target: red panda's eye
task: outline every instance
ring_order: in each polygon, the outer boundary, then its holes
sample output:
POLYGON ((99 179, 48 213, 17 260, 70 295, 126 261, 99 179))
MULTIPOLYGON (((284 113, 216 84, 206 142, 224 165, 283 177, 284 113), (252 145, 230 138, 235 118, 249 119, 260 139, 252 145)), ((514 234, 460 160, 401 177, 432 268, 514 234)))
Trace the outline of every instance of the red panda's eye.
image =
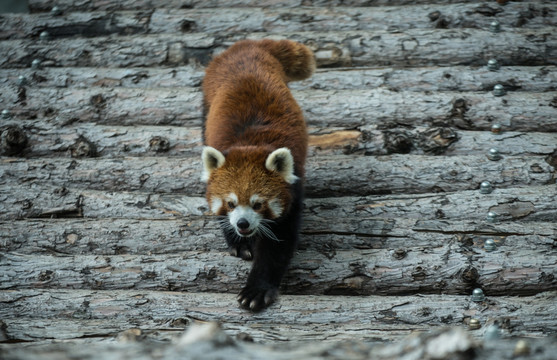
POLYGON ((234 203, 229 201, 227 204, 227 205, 230 209, 234 209, 235 208, 235 204, 234 203))
POLYGON ((255 210, 256 211, 261 209, 262 205, 260 202, 257 202, 252 205, 253 210, 255 210))

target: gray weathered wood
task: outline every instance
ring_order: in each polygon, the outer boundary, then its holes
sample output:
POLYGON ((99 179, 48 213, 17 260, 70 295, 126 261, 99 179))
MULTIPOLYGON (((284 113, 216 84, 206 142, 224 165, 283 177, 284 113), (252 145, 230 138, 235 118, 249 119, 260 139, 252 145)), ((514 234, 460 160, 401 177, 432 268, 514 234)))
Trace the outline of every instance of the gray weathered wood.
MULTIPOLYGON (((235 298, 233 294, 156 292, 141 290, 97 291, 83 290, 18 290, 0 292, 0 299, 5 305, 0 311, 0 315, 7 326, 7 332, 13 339, 30 340, 37 338, 66 339, 95 335, 99 337, 115 336, 118 332, 134 327, 147 331, 154 329, 177 332, 195 320, 212 321, 225 319, 224 329, 233 336, 242 330, 258 341, 266 339, 301 341, 329 341, 348 340, 355 337, 361 340, 379 340, 394 339, 415 330, 428 331, 433 326, 460 326, 467 323, 471 317, 478 318, 483 325, 499 321, 506 335, 550 334, 556 331, 555 310, 555 292, 548 292, 530 298, 520 297, 489 297, 484 304, 473 304, 467 296, 434 295, 430 296, 384 297, 376 296, 339 298, 331 296, 281 296, 278 303, 261 314, 250 314, 235 305, 235 298), (46 323, 55 317, 61 328, 54 332, 46 323), (146 319, 141 322, 134 322, 136 318, 146 319), (394 330, 394 335, 389 335, 394 330)), ((482 327, 476 336, 486 331, 482 327)))
MULTIPOLYGON (((279 2, 271 0, 260 1, 256 0, 186 0, 169 0, 160 5, 160 7, 172 9, 189 8, 225 8, 229 7, 272 8, 296 8, 302 6, 314 6, 318 7, 341 6, 350 6, 363 7, 372 6, 399 5, 428 4, 449 4, 462 2, 462 0, 375 0, 371 1, 367 0, 308 0, 304 1, 300 0, 284 0, 279 2)), ((153 10, 153 3, 148 0, 133 0, 113 1, 91 2, 84 2, 77 0, 29 0, 29 6, 32 12, 43 12, 50 11, 53 6, 58 5, 59 7, 68 11, 129 10, 144 9, 153 10)), ((542 4, 552 4, 551 0, 536 1, 542 4)), ((498 7, 494 3, 493 7, 498 7)))
POLYGON ((504 65, 557 65, 557 35, 550 26, 540 29, 516 29, 494 34, 488 30, 462 29, 411 29, 395 33, 386 31, 304 32, 283 33, 271 36, 265 33, 211 35, 203 33, 181 34, 164 34, 133 36, 62 39, 39 42, 35 40, 9 40, 0 42, 0 52, 8 55, 0 59, 0 67, 7 68, 29 67, 35 57, 43 60, 45 66, 112 66, 119 67, 181 65, 192 61, 206 64, 215 52, 219 52, 236 41, 245 38, 287 38, 307 44, 314 51, 319 66, 373 66, 474 65, 485 65, 488 59, 495 57, 504 65))
MULTIPOLYGON (((138 328, 129 328, 114 336, 103 337, 97 333, 92 337, 75 339, 61 347, 56 341, 44 342, 38 346, 0 345, 7 360, 26 358, 68 360, 77 358, 86 360, 91 359, 117 360, 129 357, 139 360, 162 359, 210 359, 235 358, 265 360, 281 360, 297 358, 310 359, 343 359, 365 360, 370 358, 382 360, 409 359, 459 359, 472 353, 476 360, 511 360, 519 356, 529 356, 535 349, 535 360, 553 360, 557 346, 551 337, 540 338, 516 339, 477 340, 474 335, 477 331, 469 332, 460 327, 442 328, 424 332, 416 332, 403 339, 398 338, 394 343, 376 344, 380 341, 392 340, 376 329, 366 326, 360 328, 372 342, 364 342, 347 337, 341 341, 332 342, 326 341, 338 337, 343 329, 339 326, 328 333, 328 337, 320 341, 310 341, 307 330, 303 329, 293 337, 297 339, 308 339, 307 343, 282 341, 285 330, 281 324, 270 330, 268 336, 281 343, 273 346, 264 343, 258 344, 251 343, 254 338, 241 331, 242 327, 234 329, 227 325, 222 326, 215 322, 206 323, 198 322, 187 328, 187 332, 179 336, 175 332, 173 341, 159 341, 161 331, 143 331, 138 328), (518 341, 524 342, 527 349, 524 354, 515 354, 518 341)), ((353 331, 346 331, 351 334, 358 335, 353 331)), ((409 332, 402 330, 398 334, 409 332)))
POLYGON ((557 5, 551 1, 499 1, 403 0, 174 1, 155 4, 152 0, 30 0, 32 12, 45 12, 57 4, 64 14, 0 15, 0 110, 9 109, 14 116, 0 123, 0 357, 12 359, 152 359, 208 357, 273 359, 340 358, 469 358, 497 360, 512 358, 514 343, 480 341, 488 324, 499 323, 505 336, 543 336, 539 343, 531 339, 531 358, 554 360, 555 351, 557 280, 557 190, 555 186, 557 159, 557 5), (215 54, 242 38, 285 37, 303 42, 315 51, 320 68, 311 79, 290 84, 310 123, 310 155, 301 241, 276 305, 255 315, 239 308, 234 296, 245 283, 250 263, 228 255, 217 219, 208 216, 200 174, 202 66, 215 54), (187 324, 220 320, 228 335, 250 337, 273 347, 234 342, 217 330, 210 339, 185 348, 176 339, 187 324), (436 342, 449 343, 448 338, 468 349, 467 354, 426 355, 436 342), (483 328, 467 333, 436 329, 447 325, 467 328, 471 318, 479 319, 483 328), (413 331, 433 331, 389 346, 374 346, 368 342, 394 341, 413 331), (499 147, 504 159, 494 163, 484 158, 489 147, 499 147), (488 299, 481 303, 470 302, 472 288, 484 289, 488 299), (484 179, 494 183, 494 193, 482 195, 477 188, 484 179), (489 93, 497 82, 510 92, 499 98, 489 93), (487 70, 485 65, 493 57, 503 65, 497 72, 487 70), (487 29, 492 19, 501 22, 503 32, 493 33, 487 29), (489 131, 493 123, 502 123, 504 132, 498 136, 489 131), (488 210, 500 214, 495 224, 485 220, 488 210), (39 33, 48 28, 53 40, 39 41, 39 33), (494 239, 498 249, 487 253, 485 240, 494 239), (43 60, 39 69, 30 69, 33 59, 43 60), (21 87, 19 76, 28 77, 21 87))
MULTIPOLYGON (((522 131, 540 130, 557 132, 557 108, 555 104, 556 92, 533 93, 529 92, 511 92, 502 97, 495 97, 491 93, 445 92, 434 93, 422 92, 397 92, 380 88, 365 90, 308 90, 292 91, 304 111, 309 125, 317 127, 343 127, 350 128, 366 125, 389 128, 395 126, 451 126, 471 130, 489 130, 493 122, 500 122, 507 130, 522 131)), ((200 90, 189 88, 140 89, 130 88, 90 88, 84 89, 28 88, 21 99, 21 91, 14 87, 0 95, 0 104, 11 110, 17 119, 40 118, 58 125, 64 125, 76 122, 87 122, 112 125, 175 125, 200 126, 202 122, 202 95, 200 90)))
MULTIPOLYGON (((414 193, 449 192, 476 189, 483 180, 493 180, 498 188, 512 187, 518 185, 525 186, 548 185, 554 182, 554 167, 547 163, 544 156, 506 156, 503 151, 504 159, 497 161, 489 161, 486 156, 439 157, 416 155, 391 155, 378 157, 333 155, 329 156, 316 156, 309 158, 307 166, 306 191, 310 197, 382 194, 387 193, 414 193)), ((109 159, 93 158, 85 159, 47 158, 30 159, 12 158, 1 158, 0 169, 4 185, 24 183, 83 189, 118 191, 140 191, 163 193, 174 193, 179 192, 197 196, 204 194, 205 186, 200 180, 201 165, 198 158, 181 159, 161 157, 151 157, 137 158, 130 157, 109 159)))
POLYGON ((334 90, 365 89, 383 87, 396 91, 492 91, 494 84, 503 84, 506 88, 521 91, 541 92, 557 90, 557 69, 552 66, 506 66, 497 71, 489 71, 483 63, 477 66, 423 67, 401 68, 362 68, 318 69, 314 75, 306 80, 290 83, 290 87, 297 90, 308 89, 334 90))
MULTIPOLYGON (((299 250, 293 260, 282 286, 283 293, 294 294, 369 295, 396 295, 421 293, 470 294, 474 287, 481 286, 488 295, 529 295, 557 287, 557 253, 551 250, 552 242, 537 247, 519 246, 511 248, 504 246, 493 252, 473 252, 467 241, 451 237, 448 241, 424 248, 409 245, 401 256, 396 255, 394 249, 340 250, 325 254, 309 250, 299 250)), ((181 251, 174 254, 130 255, 27 255, 15 253, 3 253, 0 265, 0 289, 44 288, 97 289, 132 289, 175 290, 193 292, 238 292, 243 287, 251 264, 220 252, 181 251)))
POLYGON ((211 9, 161 9, 119 12, 73 12, 55 17, 49 14, 6 14, 0 21, 0 39, 10 39, 32 37, 37 37, 40 32, 45 30, 56 36, 75 36, 78 29, 80 35, 89 37, 112 34, 123 34, 199 32, 209 33, 256 32, 278 33, 288 31, 343 31, 360 30, 377 31, 386 30, 397 31, 415 28, 472 28, 487 29, 495 17, 505 29, 516 27, 527 28, 539 28, 557 25, 557 8, 555 4, 531 1, 529 2, 509 3, 506 7, 495 4, 438 4, 433 9, 431 5, 374 7, 343 7, 321 8, 311 7, 282 9, 278 8, 225 8, 219 11, 211 9))
MULTIPOLYGON (((557 347, 554 340, 550 337, 543 338, 478 340, 478 331, 467 331, 461 327, 443 327, 430 331, 421 332, 417 331, 402 339, 401 334, 408 334, 409 330, 398 331, 398 338, 392 338, 376 328, 365 325, 354 331, 357 326, 351 324, 350 329, 336 325, 334 329, 327 331, 328 336, 321 339, 312 339, 307 335, 313 330, 300 329, 292 326, 293 331, 285 328, 282 324, 270 329, 260 329, 268 332, 267 336, 277 341, 277 346, 266 343, 251 343, 259 340, 255 333, 259 329, 249 329, 247 333, 242 331, 246 326, 220 325, 216 322, 193 322, 184 334, 177 331, 166 341, 160 341, 162 331, 153 331, 131 328, 107 336, 97 333, 67 342, 61 347, 57 340, 34 342, 34 346, 6 344, 0 346, 7 360, 27 358, 68 360, 77 358, 82 359, 92 359, 117 360, 129 357, 140 360, 161 359, 235 358, 265 360, 281 360, 297 358, 310 359, 343 359, 365 360, 370 358, 383 360, 408 359, 459 359, 472 353, 476 360, 512 360, 519 356, 526 356, 540 360, 553 360, 557 347), (354 336, 364 332, 370 340, 365 342, 343 335, 342 330, 354 336), (519 341, 526 343, 527 351, 523 354, 515 354, 519 341), (287 333, 300 341, 292 342, 283 341, 288 339, 281 335, 287 333), (398 340, 393 343, 376 344, 389 340, 398 340), (329 341, 340 336, 340 341, 329 341), (308 339, 304 344, 302 339, 308 339)), ((102 321, 83 321, 88 325, 102 321)), ((35 324, 41 326, 45 323, 40 321, 35 324)), ((65 320, 64 325, 72 322, 65 320)), ((80 333, 86 332, 80 329, 80 333)))
MULTIPOLYGON (((498 188, 497 180, 493 179, 494 192, 490 194, 482 194, 477 189, 452 193, 443 193, 415 195, 390 195, 359 197, 310 198, 305 200, 304 216, 306 224, 306 231, 327 229, 323 224, 331 224, 330 233, 352 227, 355 231, 359 226, 351 220, 375 218, 390 219, 394 218, 432 220, 436 219, 453 220, 465 218, 471 220, 485 220, 488 211, 495 211, 499 216, 499 221, 507 222, 519 220, 523 223, 533 221, 557 221, 557 210, 554 203, 557 198, 557 190, 554 185, 503 188, 498 188), (335 224, 326 218, 338 218, 340 214, 342 221, 335 224)), ((65 218, 84 217, 88 218, 153 219, 187 218, 207 215, 209 210, 205 198, 191 196, 186 193, 166 193, 95 191, 87 189, 49 187, 43 184, 39 186, 16 185, 8 187, 0 187, 0 219, 42 218, 65 218)), ((202 227, 207 225, 201 222, 202 227)))
MULTIPOLYGON (((309 147, 310 156, 326 154, 347 154, 384 155, 392 153, 429 154, 442 154, 448 156, 473 155, 484 155, 489 147, 496 147, 505 150, 505 154, 514 156, 539 155, 551 155, 557 147, 557 133, 527 132, 517 132, 503 129, 501 134, 495 135, 488 131, 470 131, 441 127, 398 128, 381 130, 373 126, 361 126, 357 129, 310 127, 309 147)), ((62 127, 42 120, 6 120, 0 130, 15 127, 24 131, 28 143, 19 154, 27 157, 54 156, 72 156, 72 151, 76 145, 85 139, 95 147, 95 155, 101 157, 138 156, 151 156, 159 154, 170 157, 199 157, 202 150, 202 128, 195 126, 186 127, 174 126, 114 126, 91 123, 77 123, 62 127)))
MULTIPOLYGON (((492 91, 494 84, 502 84, 508 88, 519 91, 545 92, 557 90, 557 68, 553 66, 508 66, 496 71, 489 71, 485 66, 471 66, 393 68, 362 68, 318 69, 309 79, 290 83, 290 88, 298 90, 335 90, 366 89, 382 87, 395 91, 492 91)), ((0 82, 7 86, 17 84, 19 75, 25 76, 29 81, 27 87, 60 87, 64 88, 115 87, 142 88, 200 86, 204 73, 203 67, 193 65, 167 68, 152 67, 148 68, 101 68, 79 67, 62 68, 50 67, 39 69, 22 68, 15 72, 10 69, 0 69, 0 82)))
MULTIPOLYGON (((207 217, 191 217, 175 219, 137 219, 121 218, 81 219, 62 218, 50 219, 34 219, 22 221, 0 221, 1 234, 0 241, 3 250, 28 255, 60 254, 71 255, 176 254, 186 251, 224 251, 226 247, 222 233, 215 220, 207 217)), ((557 227, 554 222, 502 222, 493 224, 476 220, 424 220, 396 218, 346 218, 341 232, 332 225, 328 227, 322 226, 331 218, 319 221, 317 217, 305 216, 299 247, 301 251, 312 250, 328 256, 338 250, 376 249, 401 250, 400 256, 404 256, 404 249, 409 246, 428 248, 456 239, 470 242, 469 246, 479 252, 483 251, 484 240, 494 239, 498 246, 509 248, 540 248, 550 251, 557 238, 557 227), (346 231, 349 226, 353 227, 352 231, 346 231)))

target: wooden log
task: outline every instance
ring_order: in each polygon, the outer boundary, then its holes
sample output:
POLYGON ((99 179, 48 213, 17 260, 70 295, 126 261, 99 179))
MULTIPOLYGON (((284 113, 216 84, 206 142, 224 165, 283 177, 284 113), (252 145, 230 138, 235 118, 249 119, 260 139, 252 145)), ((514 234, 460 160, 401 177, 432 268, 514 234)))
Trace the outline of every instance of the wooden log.
MULTIPOLYGON (((289 38, 309 45, 315 53, 318 65, 330 67, 347 66, 417 66, 440 65, 485 65, 488 59, 496 57, 502 65, 557 65, 557 35, 551 27, 540 29, 516 29, 494 34, 487 30, 461 29, 411 29, 396 33, 384 31, 308 32, 283 33, 271 36, 267 33, 248 33, 247 38, 289 38)), ((0 59, 0 68, 17 68, 28 67, 35 58, 42 60, 45 66, 132 67, 142 66, 181 65, 193 62, 207 63, 213 54, 222 50, 238 40, 246 38, 245 34, 212 35, 203 33, 185 34, 162 34, 134 36, 57 39, 42 42, 34 40, 9 40, 0 42, 0 51, 8 55, 0 59)))
MULTIPOLYGON (((458 358, 473 353, 475 360, 511 360, 519 356, 528 356, 535 349, 535 358, 551 360, 557 348, 553 339, 550 335, 543 338, 478 340, 477 331, 468 332, 461 327, 440 327, 423 331, 418 330, 402 340, 401 334, 408 334, 410 330, 397 331, 398 338, 381 331, 367 325, 360 326, 354 325, 342 326, 336 325, 334 329, 329 326, 318 326, 328 334, 317 339, 311 337, 316 330, 278 324, 274 327, 260 326, 243 331, 247 326, 221 325, 215 322, 194 322, 183 335, 175 331, 171 339, 159 340, 161 331, 147 331, 136 328, 128 328, 118 334, 105 335, 98 331, 91 336, 66 341, 62 347, 57 340, 34 342, 32 347, 19 344, 0 344, 6 360, 26 358, 70 360, 75 358, 117 360, 133 355, 134 359, 145 360, 156 358, 162 360, 179 358, 240 358, 265 360, 301 358, 308 359, 368 359, 391 360, 397 358, 412 358, 417 354, 425 359, 458 358), (261 341, 255 333, 259 330, 266 331, 272 343, 261 341), (520 354, 516 351, 518 341, 527 344, 520 354), (366 340, 355 340, 361 332, 366 340)), ((105 321, 84 320, 88 329, 78 329, 81 334, 97 325, 98 329, 117 328, 105 321)), ((61 323, 64 328, 76 327, 76 320, 61 323)), ((26 321, 10 321, 10 326, 21 328, 26 321)), ((35 325, 44 326, 46 321, 39 321, 35 325)), ((418 326, 405 326, 410 328, 418 326)))
MULTIPOLYGON (((474 287, 482 287, 488 295, 531 295, 557 286, 557 256, 551 247, 555 243, 547 241, 547 246, 508 248, 504 246, 493 252, 473 252, 470 239, 466 237, 456 238, 451 236, 451 240, 425 247, 414 247, 410 244, 401 251, 390 249, 346 250, 332 250, 325 254, 309 250, 301 250, 297 252, 282 285, 282 292, 289 294, 370 295, 403 295, 421 293, 469 294, 474 287)), ((220 252, 181 251, 175 254, 103 255, 27 255, 15 253, 2 253, 0 289, 47 288, 92 289, 130 289, 175 290, 193 292, 239 292, 243 286, 251 264, 220 252)))
MULTIPOLYGON (((209 218, 162 219, 120 219, 116 218, 86 219, 37 219, 22 221, 0 221, 1 232, 0 242, 4 251, 30 255, 36 254, 99 255, 176 254, 186 251, 224 251, 226 247, 222 232, 215 221, 209 218)), ((497 245, 512 248, 524 247, 531 248, 539 247, 548 250, 555 245, 556 227, 553 222, 509 222, 493 224, 475 220, 432 220, 369 218, 349 218, 345 223, 352 222, 352 232, 345 229, 341 232, 326 228, 323 222, 317 224, 315 218, 305 217, 299 251, 315 251, 328 256, 338 250, 383 249, 394 251, 397 256, 404 256, 404 249, 410 245, 414 247, 434 247, 450 240, 461 239, 471 242, 470 247, 479 252, 483 251, 485 240, 494 239, 497 245)))
POLYGON ((366 89, 381 87, 396 91, 492 91, 494 84, 501 84, 510 90, 540 92, 557 90, 556 86, 557 80, 556 70, 553 66, 535 67, 512 66, 504 67, 498 71, 489 71, 486 67, 481 65, 474 67, 462 66, 440 67, 413 67, 409 69, 397 68, 383 68, 379 69, 363 68, 319 69, 312 77, 303 81, 290 83, 291 89, 302 90, 309 89, 332 90, 366 89))
MULTIPOLYGON (((144 68, 139 67, 131 68, 112 68, 68 67, 61 68, 53 67, 42 67, 38 69, 22 68, 16 73, 12 70, 0 69, 0 77, 7 88, 12 84, 17 84, 20 74, 28 79, 27 86, 32 87, 77 88, 106 87, 148 88, 167 87, 200 87, 205 70, 200 66, 186 65, 169 68, 158 67, 144 68)), ((546 78, 552 75, 542 75, 540 79, 546 78)), ((536 71, 532 69, 532 78, 536 71)), ((529 77, 527 75, 516 77, 529 77)), ((531 67, 525 67, 525 71, 531 67)), ((536 67, 539 71, 542 68, 536 67)))
MULTIPOLYGON (((337 341, 357 338, 361 341, 371 341, 395 339, 414 331, 428 331, 433 327, 462 326, 472 318, 478 318, 483 326, 498 322, 507 336, 552 334, 557 329, 554 292, 543 293, 530 298, 518 297, 491 297, 481 305, 471 303, 468 296, 426 295, 399 297, 384 297, 292 296, 282 295, 277 303, 262 313, 251 314, 237 307, 232 294, 155 292, 143 290, 94 291, 86 290, 18 290, 0 292, 0 301, 5 305, 0 311, 1 317, 6 324, 8 336, 15 340, 58 339, 76 339, 87 336, 112 337, 119 332, 134 327, 148 332, 152 329, 176 333, 195 321, 220 321, 225 318, 223 326, 226 332, 233 336, 243 331, 258 341, 289 341, 305 344, 310 341, 337 341), (52 331, 52 318, 57 318, 58 331, 52 331)), ((482 327, 475 336, 480 336, 486 330, 482 327)))
POLYGON ((220 11, 212 9, 157 9, 144 11, 107 12, 72 12, 58 16, 43 13, 33 14, 6 14, 0 21, 0 39, 8 39, 37 37, 41 31, 47 31, 54 36, 75 36, 77 31, 79 35, 89 37, 116 34, 120 35, 201 32, 206 33, 257 32, 278 33, 288 31, 350 31, 357 30, 378 31, 385 30, 398 31, 416 28, 471 28, 488 29, 494 18, 506 29, 515 27, 528 28, 540 28, 557 25, 557 5, 531 1, 527 3, 511 3, 506 6, 494 4, 438 4, 433 10, 431 5, 373 7, 291 8, 287 10, 274 8, 225 8, 220 11))
MULTIPOLYGON (((523 187, 497 188, 497 183, 493 182, 494 192, 488 195, 480 193, 477 189, 453 193, 443 193, 416 195, 391 195, 356 197, 310 198, 305 200, 304 216, 306 223, 306 231, 323 231, 327 228, 324 224, 329 224, 331 234, 341 229, 358 228, 357 223, 350 223, 355 219, 382 218, 386 219, 399 218, 431 220, 439 219, 446 220, 468 219, 485 220, 488 211, 497 212, 499 221, 506 222, 516 221, 527 222, 533 221, 550 222, 557 219, 557 212, 554 201, 557 196, 557 190, 553 185, 523 187), (338 221, 339 214, 344 221, 338 221), (331 219, 338 218, 332 224, 331 219)), ((55 188, 47 186, 37 186, 16 185, 0 188, 0 219, 46 218, 67 218, 84 217, 88 218, 151 219, 189 218, 207 215, 209 211, 205 198, 172 193, 162 194, 143 192, 111 192, 69 188, 55 188)))
MULTIPOLYGON (((498 189, 522 185, 547 185, 554 182, 553 173, 555 169, 541 156, 518 157, 506 156, 500 161, 490 161, 484 156, 439 157, 416 155, 391 155, 378 157, 333 155, 335 156, 316 156, 309 159, 307 166, 306 193, 311 197, 321 197, 380 194, 448 192, 477 189, 481 181, 493 179, 498 189)), ((23 183, 80 189, 119 191, 140 191, 160 193, 182 193, 191 196, 203 196, 205 185, 199 180, 200 163, 197 158, 176 159, 163 157, 145 157, 143 158, 87 159, 46 158, 33 159, 1 158, 0 173, 4 179, 5 187, 23 183)))
MULTIPOLYGON (((305 112, 308 124, 313 127, 330 127, 353 128, 366 125, 384 129, 398 127, 433 126, 445 126, 471 130, 488 130, 495 121, 502 124, 506 130, 521 131, 557 131, 557 109, 555 105, 556 92, 533 93, 511 92, 500 98, 487 93, 441 92, 437 93, 405 92, 390 91, 380 88, 368 90, 308 90, 294 91, 293 94, 305 112)), ((16 118, 31 119, 38 118, 62 126, 78 122, 90 122, 108 125, 155 125, 202 126, 202 95, 199 90, 188 88, 162 88, 154 89, 102 88, 74 89, 32 88, 24 90, 11 88, 0 95, 0 101, 7 105, 16 118)))
MULTIPOLYGON (((263 1, 251 0, 213 0, 209 1, 195 0, 170 0, 161 5, 161 7, 172 9, 209 8, 249 7, 250 8, 286 8, 290 9, 302 6, 328 7, 333 6, 349 6, 360 7, 394 5, 433 4, 449 4, 462 2, 460 0, 375 0, 371 2, 368 0, 345 0, 341 2, 337 0, 313 0, 309 1, 293 0, 286 0, 279 2, 267 0, 263 1)), ((83 2, 75 0, 29 0, 29 7, 32 12, 45 12, 50 11, 53 6, 57 5, 61 8, 69 12, 78 11, 94 11, 105 10, 109 11, 126 10, 138 10, 142 9, 151 10, 154 5, 148 0, 135 0, 92 2, 83 2)), ((546 6, 552 4, 550 0, 536 1, 546 6)), ((493 4, 493 7, 498 8, 497 4, 493 4)))
MULTIPOLYGON (((309 79, 290 83, 291 88, 297 90, 358 90, 382 87, 395 91, 492 91, 494 84, 501 84, 510 90, 539 92, 556 91, 557 71, 556 66, 509 66, 497 71, 489 71, 486 67, 452 66, 450 67, 414 67, 410 69, 398 68, 358 68, 318 69, 309 79)), ((87 88, 96 87, 154 88, 159 87, 199 87, 205 72, 201 66, 177 66, 170 68, 98 68, 80 67, 62 68, 50 67, 35 69, 22 68, 16 72, 6 69, 0 69, 0 80, 8 87, 12 84, 17 84, 20 75, 27 78, 29 87, 87 88)))
MULTIPOLYGON (((529 132, 519 132, 503 130, 501 134, 495 135, 487 131, 468 131, 442 127, 428 127, 377 129, 376 126, 363 126, 356 129, 310 127, 309 151, 311 156, 319 155, 346 154, 383 155, 394 153, 431 154, 451 156, 472 155, 484 155, 490 146, 505 150, 505 154, 515 156, 540 155, 551 156, 556 148, 557 140, 557 133, 529 132)), ((26 157, 57 156, 73 156, 75 147, 84 139, 94 146, 96 157, 149 156, 160 154, 169 157, 198 157, 202 150, 202 128, 194 126, 189 127, 171 126, 112 126, 93 123, 78 123, 61 127, 55 124, 41 120, 14 120, 5 120, 4 129, 15 128, 20 129, 27 139, 26 145, 17 153, 12 154, 26 157)))

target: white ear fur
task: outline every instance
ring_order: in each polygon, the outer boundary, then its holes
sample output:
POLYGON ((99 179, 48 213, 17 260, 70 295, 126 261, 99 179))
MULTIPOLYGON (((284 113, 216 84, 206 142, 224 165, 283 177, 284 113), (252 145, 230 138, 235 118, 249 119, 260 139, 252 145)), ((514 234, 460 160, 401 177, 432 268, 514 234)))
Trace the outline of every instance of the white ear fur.
POLYGON ((215 148, 209 146, 205 146, 203 150, 202 155, 202 160, 204 168, 202 179, 203 181, 207 182, 212 171, 213 171, 221 167, 225 162, 225 158, 223 154, 215 148))
POLYGON ((271 153, 267 158, 265 164, 266 168, 271 171, 275 171, 279 173, 288 183, 292 184, 298 180, 298 177, 294 175, 294 160, 292 154, 288 148, 279 148, 271 153))

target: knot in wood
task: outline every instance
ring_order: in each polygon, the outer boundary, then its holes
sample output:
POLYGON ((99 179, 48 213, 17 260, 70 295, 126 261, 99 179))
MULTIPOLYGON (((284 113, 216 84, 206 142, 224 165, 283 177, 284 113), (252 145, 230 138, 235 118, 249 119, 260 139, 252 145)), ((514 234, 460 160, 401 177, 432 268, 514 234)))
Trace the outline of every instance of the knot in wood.
POLYGON ((21 202, 21 209, 23 210, 27 210, 33 207, 33 202, 28 199, 26 199, 21 202))
POLYGON ((477 269, 473 267, 469 267, 463 271, 461 275, 461 279, 466 283, 471 284, 475 284, 479 278, 479 274, 477 269))
POLYGON ((8 126, 1 134, 1 143, 2 153, 6 155, 15 155, 21 153, 25 148, 27 144, 28 139, 23 129, 17 126, 13 125, 14 126, 8 126))
POLYGON ((458 133, 452 129, 447 127, 435 127, 437 128, 432 128, 420 133, 419 136, 419 146, 424 152, 438 155, 444 153, 448 147, 459 139, 458 133))
POLYGON ((96 146, 91 142, 85 138, 81 136, 70 148, 71 156, 75 158, 91 157, 95 157, 97 154, 96 146))
MULTIPOLYGON (((482 4, 474 9, 473 11, 476 13, 480 14, 487 17, 492 17, 497 15, 498 13, 503 11, 504 10, 498 7, 493 7, 486 4, 482 4)), ((506 2, 506 0, 498 0, 499 4, 506 2)))
POLYGON ((413 147, 413 143, 412 136, 408 133, 404 131, 384 131, 384 146, 385 150, 389 153, 397 153, 406 154, 410 152, 413 147))
POLYGON ((106 105, 106 101, 102 94, 96 94, 91 97, 90 100, 91 105, 92 105, 97 108, 104 108, 106 105))
POLYGON ((170 326, 172 327, 185 328, 189 326, 190 324, 190 320, 186 318, 176 318, 171 321, 170 326))
POLYGON ((186 33, 194 32, 196 28, 196 24, 195 21, 187 20, 185 20, 181 22, 180 27, 181 32, 186 33))
POLYGON ((437 20, 438 20, 441 15, 441 12, 439 11, 434 11, 428 14, 429 21, 433 22, 437 20))
POLYGON ((402 249, 396 249, 393 254, 393 258, 400 260, 404 259, 407 255, 407 254, 406 250, 402 249))
POLYGON ((39 274, 38 279, 41 282, 50 282, 53 278, 53 271, 49 270, 44 270, 46 271, 43 271, 39 274))
POLYGON ((167 152, 170 148, 170 143, 168 139, 164 137, 158 136, 154 136, 156 137, 151 138, 149 142, 149 149, 152 151, 159 153, 163 152, 167 152))
POLYGON ((426 277, 426 273, 425 269, 420 266, 416 266, 412 272, 412 276, 414 281, 420 281, 425 279, 426 277))
POLYGON ((451 112, 451 116, 464 117, 464 116, 467 111, 469 107, 465 99, 459 98, 460 99, 456 99, 453 103, 453 106, 451 112))

